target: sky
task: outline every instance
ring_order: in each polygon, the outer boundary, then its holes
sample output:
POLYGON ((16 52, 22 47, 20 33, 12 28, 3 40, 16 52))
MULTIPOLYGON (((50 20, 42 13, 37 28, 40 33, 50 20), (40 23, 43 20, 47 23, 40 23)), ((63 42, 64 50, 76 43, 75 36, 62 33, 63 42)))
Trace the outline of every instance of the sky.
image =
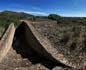
POLYGON ((52 14, 50 13, 57 14, 62 16, 73 17, 86 17, 86 0, 0 0, 0 11, 8 10, 13 11, 24 12, 36 15, 45 15, 43 16, 47 15, 52 14))

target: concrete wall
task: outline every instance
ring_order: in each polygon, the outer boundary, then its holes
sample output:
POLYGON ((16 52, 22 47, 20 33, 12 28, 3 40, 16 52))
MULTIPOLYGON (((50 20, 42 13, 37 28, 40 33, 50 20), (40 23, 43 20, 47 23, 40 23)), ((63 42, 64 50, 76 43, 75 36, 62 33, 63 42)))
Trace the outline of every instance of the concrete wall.
POLYGON ((10 49, 12 45, 14 35, 15 31, 15 28, 13 23, 11 24, 10 24, 8 28, 2 38, 0 42, 0 63, 4 57, 8 52, 10 49))
POLYGON ((25 26, 25 36, 28 43, 29 44, 30 44, 32 49, 33 49, 39 54, 42 56, 46 57, 48 59, 52 60, 56 62, 62 63, 63 65, 72 66, 74 66, 68 62, 67 59, 66 60, 62 54, 61 54, 53 47, 52 46, 47 38, 44 37, 38 33, 35 29, 28 21, 25 21, 21 24, 25 26))

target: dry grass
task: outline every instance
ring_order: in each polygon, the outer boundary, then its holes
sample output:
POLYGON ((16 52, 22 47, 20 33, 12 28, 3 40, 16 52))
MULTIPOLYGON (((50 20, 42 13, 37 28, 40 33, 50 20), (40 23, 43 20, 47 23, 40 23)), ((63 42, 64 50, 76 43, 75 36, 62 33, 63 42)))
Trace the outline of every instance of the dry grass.
POLYGON ((38 30, 40 33, 41 34, 48 38, 53 46, 54 47, 61 53, 65 54, 64 55, 68 60, 74 64, 75 64, 80 67, 81 66, 85 63, 83 62, 86 62, 86 55, 85 57, 86 53, 86 26, 85 26, 81 24, 59 24, 51 22, 40 22, 42 23, 34 24, 33 24, 37 31, 38 30))

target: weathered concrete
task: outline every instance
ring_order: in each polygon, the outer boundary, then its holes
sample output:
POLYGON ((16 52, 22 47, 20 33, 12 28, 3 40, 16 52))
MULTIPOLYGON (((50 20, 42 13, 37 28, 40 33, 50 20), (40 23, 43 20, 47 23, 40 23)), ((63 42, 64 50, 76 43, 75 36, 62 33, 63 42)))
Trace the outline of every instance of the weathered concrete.
POLYGON ((61 54, 53 47, 52 46, 49 41, 48 39, 43 36, 40 35, 35 29, 28 21, 25 21, 22 23, 25 27, 25 32, 27 41, 31 46, 32 50, 33 49, 41 55, 53 61, 63 63, 61 64, 66 65, 71 67, 75 67, 75 65, 74 65, 70 62, 69 64, 69 61, 63 56, 65 55, 61 54))
POLYGON ((10 24, 8 28, 2 38, 0 42, 0 63, 2 60, 6 55, 10 49, 11 48, 14 36, 15 30, 14 24, 10 24))

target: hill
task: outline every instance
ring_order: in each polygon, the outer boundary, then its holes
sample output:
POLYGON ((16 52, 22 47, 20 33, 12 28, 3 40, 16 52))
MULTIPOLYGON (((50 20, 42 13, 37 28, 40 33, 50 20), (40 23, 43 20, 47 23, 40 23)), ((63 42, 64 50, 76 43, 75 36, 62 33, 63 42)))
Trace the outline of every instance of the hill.
POLYGON ((8 11, 2 11, 4 12, 0 12, 0 23, 4 22, 2 23, 4 24, 5 23, 6 24, 12 22, 16 22, 17 24, 18 20, 23 19, 27 19, 29 17, 33 17, 33 15, 22 12, 18 12, 8 11))
POLYGON ((21 19, 27 19, 33 17, 33 15, 22 12, 18 12, 8 11, 4 11, 0 12, 0 38, 2 34, 8 26, 9 24, 13 22, 14 24, 15 22, 15 26, 19 25, 21 19))

